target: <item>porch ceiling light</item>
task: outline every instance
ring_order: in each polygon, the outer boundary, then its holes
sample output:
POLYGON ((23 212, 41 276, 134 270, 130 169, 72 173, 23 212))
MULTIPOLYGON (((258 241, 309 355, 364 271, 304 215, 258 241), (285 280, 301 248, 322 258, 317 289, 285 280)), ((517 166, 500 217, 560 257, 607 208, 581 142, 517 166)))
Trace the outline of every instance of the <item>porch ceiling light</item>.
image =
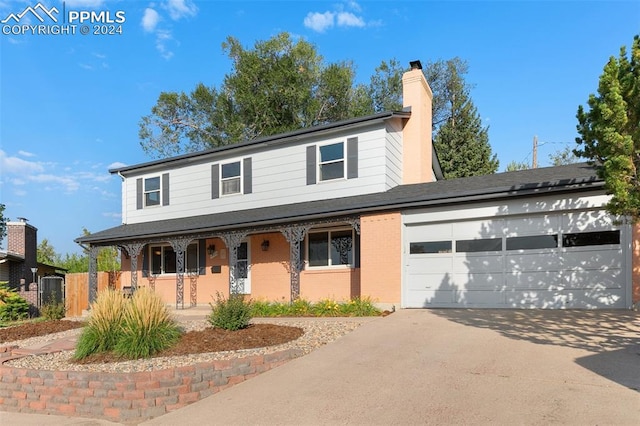
POLYGON ((268 251, 270 243, 268 242, 270 241, 265 239, 261 244, 262 251, 268 251))

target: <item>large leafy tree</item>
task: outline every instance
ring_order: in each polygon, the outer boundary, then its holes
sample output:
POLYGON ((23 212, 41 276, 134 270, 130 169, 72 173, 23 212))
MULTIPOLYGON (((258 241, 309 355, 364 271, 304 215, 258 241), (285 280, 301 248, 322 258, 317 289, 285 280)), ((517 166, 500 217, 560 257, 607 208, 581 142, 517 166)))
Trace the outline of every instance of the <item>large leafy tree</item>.
POLYGON ((56 252, 54 247, 49 243, 48 239, 45 238, 38 244, 37 249, 37 263, 43 263, 49 265, 56 265, 57 261, 59 260, 59 256, 56 252))
POLYGON ((497 171, 499 164, 497 157, 492 151, 488 138, 488 127, 482 125, 481 119, 470 97, 470 90, 461 73, 466 72, 466 67, 461 67, 459 60, 450 60, 445 63, 447 72, 445 81, 441 83, 440 101, 444 102, 444 106, 440 106, 433 124, 440 122, 434 141, 435 146, 443 173, 446 179, 491 174, 497 171))
MULTIPOLYGON (((232 63, 232 69, 219 88, 198 84, 191 93, 162 92, 150 114, 141 119, 139 133, 142 147, 149 155, 160 158, 229 144, 383 111, 402 109, 402 76, 406 69, 395 59, 381 62, 368 84, 354 84, 355 72, 353 64, 348 62, 325 64, 313 45, 303 40, 294 41, 287 33, 282 33, 268 40, 256 42, 252 49, 245 49, 236 38, 230 37, 221 45, 232 63)), ((498 162, 489 145, 487 129, 483 128, 469 94, 470 88, 463 78, 469 69, 467 63, 459 58, 426 63, 424 73, 434 93, 433 108, 434 134, 438 134, 441 127, 447 125, 446 130, 436 147, 444 163, 443 170, 448 178, 496 172, 498 162)))
POLYGON ((607 63, 599 80, 598 93, 589 95, 587 110, 580 104, 577 114, 578 123, 577 130, 580 135, 576 140, 579 146, 575 151, 576 155, 583 157, 596 166, 597 174, 604 179, 607 192, 612 196, 606 208, 613 214, 627 216, 635 222, 640 221, 640 182, 639 178, 640 160, 640 36, 636 35, 633 41, 630 58, 627 55, 626 47, 622 47, 618 58, 612 56, 607 63))
POLYGON ((226 75, 220 88, 208 87, 199 83, 191 93, 162 92, 150 115, 143 117, 140 123, 139 134, 143 149, 152 156, 163 157, 230 144, 348 118, 351 114, 352 99, 356 96, 354 85, 355 72, 352 63, 325 64, 313 45, 303 40, 294 41, 287 33, 282 33, 269 40, 256 42, 253 49, 245 49, 236 38, 228 37, 221 47, 232 62, 232 72, 226 75))

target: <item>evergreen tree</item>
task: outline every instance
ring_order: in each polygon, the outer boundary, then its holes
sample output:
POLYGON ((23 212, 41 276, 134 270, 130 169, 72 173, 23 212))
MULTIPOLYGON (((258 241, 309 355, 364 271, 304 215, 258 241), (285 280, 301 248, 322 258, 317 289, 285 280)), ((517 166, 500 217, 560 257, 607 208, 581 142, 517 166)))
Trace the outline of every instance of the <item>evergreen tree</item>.
POLYGON ((447 82, 445 91, 448 104, 448 113, 446 121, 440 127, 434 140, 434 144, 444 176, 448 179, 490 174, 497 172, 499 164, 497 157, 492 151, 488 138, 488 127, 483 127, 480 116, 469 96, 469 89, 452 62, 449 66, 449 78, 447 82))
POLYGON ((588 100, 589 110, 587 111, 580 104, 577 114, 578 123, 577 128, 580 137, 576 138, 579 147, 574 151, 576 155, 586 158, 596 167, 598 175, 604 179, 607 192, 612 196, 606 208, 613 214, 627 216, 635 222, 640 221, 640 50, 640 36, 635 35, 629 60, 624 45, 620 50, 619 58, 611 57, 605 66, 603 73, 600 77, 597 95, 591 94, 588 100))

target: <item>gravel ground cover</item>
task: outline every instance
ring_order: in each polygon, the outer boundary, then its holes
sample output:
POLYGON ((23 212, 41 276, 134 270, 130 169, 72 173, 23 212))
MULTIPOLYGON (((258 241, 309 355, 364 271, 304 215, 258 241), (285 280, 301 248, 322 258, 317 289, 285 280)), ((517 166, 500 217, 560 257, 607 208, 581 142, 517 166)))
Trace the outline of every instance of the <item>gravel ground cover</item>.
MULTIPOLYGON (((291 336, 291 340, 279 344, 249 348, 230 349, 227 345, 227 350, 195 353, 187 353, 134 360, 96 359, 90 363, 80 364, 72 362, 73 351, 64 351, 50 354, 25 357, 6 362, 5 365, 13 367, 53 371, 93 371, 126 373, 159 370, 217 360, 223 360, 254 355, 271 353, 291 348, 297 348, 306 354, 341 337, 354 330, 367 321, 374 318, 282 318, 254 319, 252 323, 256 329, 271 330, 265 332, 280 336, 281 342, 284 336, 291 336)), ((0 346, 13 346, 26 347, 41 346, 61 338, 75 339, 81 332, 80 327, 64 331, 16 341, 4 341, 0 346)), ((201 332, 211 328, 206 319, 196 319, 184 318, 179 320, 185 332, 201 332)), ((183 347, 189 347, 188 343, 183 342, 183 347)), ((246 342, 246 338, 238 340, 246 342)))

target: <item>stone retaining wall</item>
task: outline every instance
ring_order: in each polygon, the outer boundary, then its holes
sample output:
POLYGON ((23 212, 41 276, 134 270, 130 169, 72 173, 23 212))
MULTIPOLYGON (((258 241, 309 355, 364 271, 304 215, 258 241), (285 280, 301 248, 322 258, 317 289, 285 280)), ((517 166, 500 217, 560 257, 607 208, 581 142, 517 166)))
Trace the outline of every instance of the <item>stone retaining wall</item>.
POLYGON ((18 412, 98 418, 116 422, 134 424, 171 412, 285 363, 302 355, 302 351, 294 348, 274 353, 229 360, 215 361, 151 372, 121 373, 59 371, 40 371, 0 366, 0 410, 18 412))

